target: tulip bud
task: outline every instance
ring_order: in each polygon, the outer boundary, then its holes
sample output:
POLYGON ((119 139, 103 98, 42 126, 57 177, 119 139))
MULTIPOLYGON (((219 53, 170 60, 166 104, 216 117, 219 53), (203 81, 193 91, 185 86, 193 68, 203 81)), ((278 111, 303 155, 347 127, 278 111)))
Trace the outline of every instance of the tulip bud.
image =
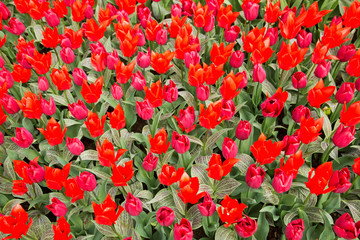
POLYGON ((31 133, 26 129, 22 127, 23 128, 16 128, 16 130, 15 137, 12 137, 11 140, 17 145, 22 148, 27 148, 31 145, 33 141, 33 137, 31 133))
POLYGON ((94 11, 91 5, 89 4, 87 4, 87 7, 85 11, 85 18, 87 19, 91 19, 93 17, 94 13, 94 11))
POLYGON ((355 83, 348 82, 344 82, 340 87, 338 91, 336 92, 335 99, 341 104, 348 103, 353 99, 355 90, 355 83))
POLYGON ((333 142, 335 146, 342 148, 347 147, 354 139, 355 130, 355 126, 352 126, 346 127, 342 124, 340 124, 333 137, 333 142))
POLYGON ((238 36, 240 32, 240 27, 235 25, 234 25, 229 28, 225 30, 224 35, 225 41, 230 42, 235 42, 238 37, 238 36))
POLYGON ((248 1, 245 5, 241 6, 243 7, 244 14, 246 19, 249 21, 255 20, 257 18, 259 10, 259 4, 251 1, 248 1))
POLYGON ((264 69, 261 64, 255 64, 253 67, 253 80, 254 82, 258 82, 262 83, 266 78, 266 73, 264 69))
POLYGON ((173 4, 171 7, 171 16, 176 17, 177 15, 180 19, 182 15, 182 9, 180 5, 181 4, 176 3, 178 4, 173 4))
MULTIPOLYGON (((0 144, 1 146, 4 142, 4 136, 2 132, 0 132, 0 144)), ((1 163, 1 162, 0 161, 0 163, 1 163)))
POLYGON ((291 221, 286 227, 285 230, 285 235, 287 239, 288 240, 301 240, 303 236, 303 231, 305 230, 304 221, 301 219, 291 221))
POLYGON ((174 227, 174 236, 173 234, 174 240, 192 240, 193 238, 193 233, 192 229, 191 224, 187 219, 183 218, 182 217, 180 224, 176 223, 174 227))
POLYGON ((75 59, 75 55, 73 51, 70 47, 65 47, 64 49, 63 47, 61 51, 60 49, 60 53, 61 59, 62 59, 64 63, 69 64, 71 64, 75 59))
POLYGON ((166 30, 162 28, 162 29, 159 30, 156 35, 156 41, 158 45, 162 45, 166 44, 167 40, 167 30, 166 30))
POLYGON ((188 151, 190 147, 190 142, 187 136, 185 135, 181 135, 179 134, 175 131, 173 131, 172 139, 171 143, 172 147, 177 153, 182 154, 188 151))
POLYGON ((230 59, 229 63, 231 67, 236 68, 240 68, 243 63, 245 55, 241 50, 236 50, 238 51, 234 51, 231 56, 230 59))
POLYGON ((162 226, 168 227, 169 226, 173 223, 175 218, 175 214, 173 210, 171 208, 164 206, 158 210, 156 214, 156 218, 159 224, 162 226))
POLYGON ((57 198, 55 197, 51 199, 52 204, 45 206, 48 209, 57 217, 61 217, 66 215, 67 211, 67 208, 65 204, 57 198))
POLYGON ((188 69, 190 66, 190 64, 193 64, 194 66, 200 62, 200 57, 197 51, 189 51, 191 52, 186 52, 184 55, 184 59, 185 65, 188 69))
POLYGON ((90 48, 92 53, 97 54, 101 54, 103 53, 108 54, 105 49, 104 45, 100 42, 98 42, 90 44, 90 48))
POLYGON ((278 38, 278 28, 276 27, 272 28, 268 28, 266 33, 264 37, 266 38, 269 37, 270 41, 270 46, 272 46, 277 42, 278 38))
POLYGON ((360 91, 360 78, 358 78, 355 82, 355 87, 357 91, 360 91))
POLYGON ((341 238, 348 239, 354 239, 358 237, 360 230, 360 222, 359 220, 356 224, 354 221, 351 217, 349 213, 344 213, 346 214, 341 215, 335 222, 333 229, 336 235, 341 238))
POLYGON ((325 60, 322 60, 317 66, 314 73, 316 77, 321 78, 322 78, 326 77, 329 73, 331 67, 331 63, 330 61, 326 62, 325 60))
POLYGON ((222 99, 222 105, 220 117, 226 117, 225 121, 226 120, 230 120, 234 115, 236 110, 235 108, 235 104, 232 99, 225 100, 227 99, 222 99))
POLYGON ((236 129, 235 136, 240 140, 244 140, 248 139, 251 133, 252 128, 250 122, 249 122, 245 120, 241 120, 238 125, 236 129))
POLYGON ((350 60, 350 58, 354 56, 356 52, 356 48, 354 44, 349 44, 351 45, 344 45, 339 49, 337 53, 337 57, 339 58, 340 62, 346 62, 350 60))
POLYGON ((309 47, 310 43, 311 45, 312 39, 312 34, 310 31, 309 33, 304 30, 300 30, 299 34, 297 36, 297 43, 300 48, 305 48, 309 47))
POLYGON ((147 21, 150 21, 151 23, 151 13, 150 9, 143 4, 142 4, 137 7, 137 17, 140 22, 141 26, 145 29, 146 29, 147 23, 147 21))
POLYGON ((208 217, 213 215, 216 209, 216 206, 209 194, 210 193, 206 192, 205 193, 204 199, 202 203, 197 204, 197 206, 202 216, 208 217))
POLYGON ((39 76, 38 79, 38 86, 40 91, 47 91, 49 87, 49 83, 46 77, 43 77, 39 76))
POLYGON ((142 68, 146 68, 150 66, 151 54, 149 47, 148 49, 148 53, 140 52, 138 53, 137 60, 137 65, 141 67, 142 68))
POLYGON ((235 75, 237 76, 242 75, 243 77, 241 82, 239 86, 239 89, 242 89, 246 87, 248 82, 247 80, 247 76, 245 71, 241 72, 239 72, 235 75))
POLYGON ((11 18, 8 22, 9 27, 5 25, 4 28, 9 32, 13 34, 18 36, 24 33, 25 31, 25 26, 21 21, 16 18, 11 18))
POLYGON ((73 77, 74 83, 79 86, 83 86, 82 85, 84 78, 87 82, 87 76, 84 70, 79 68, 75 68, 73 71, 72 75, 73 77))
POLYGON ((224 140, 222 147, 222 155, 223 155, 225 159, 235 158, 238 152, 238 147, 236 143, 231 139, 227 137, 225 137, 224 140))
POLYGON ((192 1, 194 0, 183 0, 182 2, 181 0, 182 6, 182 14, 187 16, 190 17, 192 16, 196 8, 196 6, 195 2, 192 1))
POLYGON ((2 2, 0 2, 0 22, 2 18, 2 20, 8 20, 11 16, 11 14, 7 6, 2 2))
POLYGON ((111 87, 111 92, 114 99, 119 100, 123 97, 123 91, 121 87, 121 86, 116 83, 114 83, 111 87))
POLYGON ((247 184, 250 188, 256 188, 254 189, 260 188, 260 187, 264 180, 265 176, 265 170, 260 167, 256 167, 256 164, 251 164, 248 169, 245 178, 245 180, 247 184))
POLYGON ((200 101, 206 101, 209 97, 209 87, 205 85, 203 85, 198 87, 197 87, 196 91, 197 97, 200 101))
POLYGON ((146 86, 146 80, 142 73, 138 70, 137 72, 132 74, 132 81, 131 85, 138 91, 142 91, 144 90, 143 87, 146 86))
POLYGON ((127 198, 125 204, 125 210, 132 216, 138 216, 143 210, 143 205, 140 199, 135 197, 130 192, 127 194, 127 198))
MULTIPOLYGON (((209 32, 212 31, 215 25, 215 16, 217 15, 212 14, 209 18, 207 22, 206 22, 204 27, 203 28, 205 32, 209 32)), ((210 12, 210 7, 209 10, 210 12)))
POLYGON ((299 137, 296 133, 290 136, 286 135, 283 139, 283 145, 282 150, 285 151, 285 155, 291 155, 295 153, 298 149, 300 145, 300 139, 299 137))
POLYGON ((0 56, 0 68, 3 68, 5 64, 5 63, 4 59, 0 56))
POLYGON ((56 106, 53 98, 51 97, 50 96, 49 101, 45 100, 47 99, 41 98, 40 103, 41 101, 41 107, 43 111, 44 114, 49 116, 53 115, 56 111, 56 106))
POLYGON ((293 176, 291 175, 288 176, 282 169, 278 168, 279 169, 275 169, 275 173, 274 178, 272 184, 273 187, 276 192, 279 193, 287 192, 290 188, 293 180, 293 176))
POLYGON ((248 238, 250 237, 256 232, 257 228, 257 222, 253 219, 245 215, 245 218, 242 218, 236 223, 235 228, 236 233, 242 238, 248 238))
POLYGON ((350 181, 350 172, 348 168, 344 168, 340 170, 336 170, 331 177, 328 183, 328 186, 331 187, 335 187, 335 190, 332 191, 335 193, 343 193, 347 191, 351 186, 352 185, 350 181))
POLYGON ((70 112, 77 120, 81 120, 87 118, 88 114, 88 110, 84 103, 79 99, 77 103, 69 104, 68 107, 70 112))
POLYGON ((80 174, 81 175, 76 177, 76 181, 79 186, 83 191, 87 191, 91 192, 92 191, 96 188, 97 184, 96 178, 95 177, 92 173, 84 171, 80 174))
POLYGON ((116 65, 117 65, 120 60, 119 61, 119 57, 117 51, 114 49, 112 53, 110 53, 107 55, 106 64, 108 69, 110 70, 114 70, 116 65))
POLYGON ((341 23, 343 23, 342 18, 341 16, 334 16, 330 24, 330 28, 333 24, 337 25, 341 23))
POLYGON ((43 167, 42 167, 37 163, 38 159, 38 158, 33 159, 35 160, 30 160, 29 164, 27 168, 25 168, 26 173, 30 180, 35 183, 38 183, 44 180, 45 178, 45 171, 43 167))
POLYGON ((300 72, 295 72, 292 76, 292 84, 294 88, 298 89, 305 88, 307 84, 307 77, 305 73, 298 71, 300 72))
POLYGON ((158 157, 155 156, 155 158, 151 152, 149 152, 146 157, 145 157, 142 165, 145 170, 149 172, 154 171, 152 170, 156 169, 158 161, 158 157))
POLYGON ((154 111, 154 110, 149 100, 147 99, 146 99, 142 102, 140 102, 136 101, 136 106, 137 112, 140 117, 145 120, 148 120, 152 118, 154 111))
POLYGON ((10 72, 5 68, 3 68, 0 72, 0 86, 2 86, 6 81, 7 87, 8 89, 12 88, 13 84, 14 84, 14 80, 10 72))
POLYGON ((121 20, 124 19, 128 22, 130 22, 129 18, 129 14, 124 10, 119 11, 118 9, 117 11, 117 9, 114 5, 114 9, 116 9, 117 20, 119 22, 123 21, 121 20))
POLYGON ((143 32, 140 28, 138 29, 134 32, 134 36, 136 37, 137 35, 139 38, 139 40, 137 46, 143 46, 147 43, 146 42, 145 36, 143 32))
POLYGON ((85 148, 83 143, 77 138, 72 138, 66 137, 66 145, 69 151, 74 155, 79 155, 83 152, 85 148))
POLYGON ((60 23, 60 19, 56 13, 51 9, 48 10, 44 12, 45 18, 49 26, 53 28, 57 27, 60 23))
POLYGON ((6 93, 5 92, 0 100, 1 104, 7 113, 11 114, 15 114, 15 113, 19 112, 20 109, 18 104, 17 103, 15 98, 10 95, 6 93))
POLYGON ((169 85, 164 85, 163 90, 163 92, 164 100, 170 103, 175 102, 178 98, 178 90, 175 84, 171 79, 169 82, 169 85))
POLYGON ((303 116, 304 117, 307 119, 309 118, 311 114, 310 109, 306 107, 303 105, 299 105, 293 110, 292 114, 292 118, 296 123, 300 123, 303 116))
POLYGON ((193 127, 195 120, 195 114, 194 107, 192 106, 189 107, 184 110, 182 108, 179 112, 179 116, 178 121, 180 126, 181 125, 184 129, 183 131, 186 129, 190 129, 193 127))

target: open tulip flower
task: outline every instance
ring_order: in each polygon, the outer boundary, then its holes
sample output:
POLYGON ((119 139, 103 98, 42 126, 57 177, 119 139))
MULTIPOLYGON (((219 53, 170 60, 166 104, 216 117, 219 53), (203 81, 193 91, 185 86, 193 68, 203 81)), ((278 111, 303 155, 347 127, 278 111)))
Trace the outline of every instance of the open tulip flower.
POLYGON ((360 0, 292 0, 123 0, 104 1, 86 0, 0 0, 0 239, 123 239, 127 240, 158 239, 192 240, 209 239, 220 240, 259 239, 306 240, 357 239, 360 234, 360 39, 360 0))

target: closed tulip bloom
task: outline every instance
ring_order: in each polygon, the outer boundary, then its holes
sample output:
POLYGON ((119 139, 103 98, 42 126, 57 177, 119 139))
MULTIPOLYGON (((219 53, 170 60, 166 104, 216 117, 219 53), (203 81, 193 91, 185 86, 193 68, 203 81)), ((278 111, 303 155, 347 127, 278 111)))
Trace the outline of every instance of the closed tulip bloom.
POLYGON ((138 53, 137 58, 137 65, 141 67, 142 68, 146 68, 150 66, 151 58, 151 53, 149 48, 148 47, 148 51, 147 53, 141 52, 138 53))
POLYGON ((118 166, 117 166, 114 164, 111 165, 112 170, 113 174, 111 178, 112 181, 115 186, 127 186, 127 182, 130 181, 134 174, 133 165, 133 160, 130 160, 124 164, 124 167, 120 165, 118 166))
POLYGON ((142 102, 140 102, 136 101, 136 106, 137 112, 140 117, 145 120, 148 120, 152 118, 154 111, 153 107, 148 99, 146 99, 142 102))
POLYGON ((44 114, 50 116, 54 114, 55 114, 56 110, 56 105, 54 101, 53 97, 50 97, 48 102, 46 99, 42 98, 41 97, 40 103, 41 101, 41 107, 43 111, 44 114))
POLYGON ((197 98, 201 101, 206 101, 208 99, 210 94, 209 87, 205 85, 202 85, 196 88, 196 94, 197 98))
POLYGON ((293 176, 291 175, 287 175, 282 169, 278 168, 276 170, 275 168, 275 173, 274 178, 272 184, 273 187, 276 192, 279 193, 287 192, 290 188, 293 180, 293 176))
POLYGON ((358 237, 360 233, 360 221, 359 221, 355 223, 353 219, 351 217, 349 213, 344 213, 346 214, 341 215, 335 222, 333 229, 336 235, 341 238, 350 239, 354 239, 358 237))
POLYGON ((278 38, 278 28, 276 27, 272 28, 268 28, 264 37, 265 39, 268 38, 269 38, 270 42, 270 46, 272 46, 277 42, 278 38))
POLYGON ((329 181, 329 187, 333 186, 336 188, 332 191, 335 193, 343 193, 347 191, 351 186, 352 185, 350 181, 350 172, 348 168, 344 168, 340 170, 336 170, 331 177, 329 181))
POLYGON ((247 1, 243 1, 242 7, 244 12, 245 18, 249 21, 255 20, 257 18, 259 10, 259 1, 257 0, 245 0, 247 1))
POLYGON ((107 115, 102 116, 101 119, 101 121, 97 113, 93 113, 92 111, 88 111, 88 114, 85 124, 90 133, 90 135, 94 138, 98 137, 104 133, 104 127, 106 120, 107 115))
POLYGON ((123 97, 123 91, 120 85, 116 83, 114 83, 111 87, 111 92, 114 99, 119 100, 123 97))
POLYGON ((236 68, 242 67, 240 66, 242 65, 244 60, 245 54, 239 50, 233 52, 230 58, 230 62, 229 62, 231 67, 236 68))
POLYGON ((360 91, 360 78, 358 78, 355 82, 355 87, 357 91, 360 91))
POLYGON ((57 198, 55 197, 51 199, 52 204, 45 206, 48 209, 57 217, 61 217, 66 215, 67 211, 67 208, 65 204, 57 198))
POLYGON ((140 199, 135 197, 130 192, 127 194, 127 198, 125 204, 125 210, 132 216, 138 216, 143 210, 143 205, 140 199))
POLYGON ((188 68, 190 68, 190 64, 194 65, 194 66, 198 64, 200 61, 200 57, 197 51, 189 51, 191 52, 187 52, 184 54, 184 58, 185 66, 188 68))
POLYGON ((66 129, 67 131, 66 125, 62 131, 60 124, 52 117, 49 121, 48 121, 46 130, 43 129, 45 128, 38 128, 38 129, 45 137, 50 145, 53 146, 61 144, 65 135, 66 129))
POLYGON ((347 82, 343 82, 338 91, 336 92, 335 99, 341 104, 348 103, 353 99, 355 90, 355 83, 347 82))
POLYGON ((0 18, 3 20, 8 20, 11 16, 10 10, 8 8, 5 4, 1 2, 0 5, 0 12, 1 16, 0 18))
POLYGON ((156 135, 155 133, 154 139, 150 134, 149 137, 149 141, 151 146, 150 151, 153 153, 157 154, 161 154, 166 153, 166 152, 170 145, 170 142, 167 142, 167 134, 165 128, 162 128, 156 135))
POLYGON ((291 155, 295 153, 298 149, 300 145, 300 139, 296 131, 294 134, 290 136, 286 135, 282 140, 284 144, 282 150, 285 151, 285 155, 291 155))
POLYGON ((194 129, 196 125, 194 125, 195 119, 195 114, 194 107, 192 106, 190 106, 185 109, 186 110, 180 109, 179 113, 179 117, 175 116, 174 117, 177 121, 181 130, 186 132, 187 133, 188 133, 194 129))
MULTIPOLYGON (((14 71, 13 70, 13 74, 11 74, 5 67, 4 69, 0 71, 0 85, 2 85, 5 81, 7 85, 7 88, 11 88, 12 87, 14 83, 14 79, 12 75, 13 75, 14 75, 14 71)), ((18 78, 19 80, 20 83, 21 81, 22 80, 26 80, 23 78, 18 78)), ((17 65, 14 65, 14 69, 15 67, 17 65)), ((23 74, 26 72, 22 72, 23 74)), ((22 75, 23 77, 25 76, 23 75, 22 75)), ((28 78, 27 80, 29 80, 28 78)))
POLYGON ((169 85, 164 85, 163 90, 163 92, 164 100, 170 103, 175 102, 178 98, 178 90, 175 84, 171 79, 169 82, 169 85))
POLYGON ((266 72, 262 66, 261 64, 254 64, 253 69, 253 80, 254 82, 258 82, 262 83, 266 78, 266 72))
POLYGON ((314 73, 316 77, 321 78, 322 78, 326 77, 329 73, 331 66, 331 62, 329 61, 327 62, 324 60, 320 62, 317 66, 314 73))
POLYGON ((96 188, 97 184, 95 176, 91 173, 85 171, 80 174, 81 175, 76 177, 76 181, 79 186, 83 191, 87 191, 91 192, 92 191, 96 188))
POLYGON ((92 202, 93 207, 95 216, 95 220, 97 224, 106 225, 114 225, 120 215, 124 209, 122 206, 117 207, 117 205, 111 198, 109 194, 107 194, 106 198, 102 204, 98 204, 94 202, 92 202))
POLYGON ((204 199, 202 203, 197 204, 197 206, 202 216, 208 217, 213 215, 216 210, 216 206, 208 192, 205 192, 205 194, 204 199))
POLYGON ((145 157, 142 165, 145 170, 149 172, 150 172, 156 169, 158 161, 158 157, 154 156, 151 152, 149 152, 146 157, 145 157))
POLYGON ((292 114, 292 118, 295 122, 300 123, 302 118, 308 119, 309 118, 311 114, 310 109, 306 107, 303 105, 299 105, 293 110, 292 114))
POLYGON ((248 169, 245 178, 245 180, 247 184, 250 188, 256 188, 254 189, 260 188, 260 187, 263 182, 265 178, 265 170, 260 167, 256 167, 256 164, 251 164, 248 169))
POLYGON ((162 45, 166 44, 167 40, 167 30, 166 30, 163 28, 159 30, 156 35, 156 42, 158 45, 162 45))
POLYGON ((27 129, 23 128, 16 128, 16 130, 15 137, 13 137, 10 139, 20 147, 24 148, 28 148, 32 143, 33 141, 33 137, 32 135, 27 129))
POLYGON ((84 70, 79 68, 76 68, 74 69, 72 74, 74 83, 79 86, 82 86, 84 78, 87 82, 87 76, 84 70))
POLYGON ((18 104, 17 103, 16 99, 8 94, 4 93, 2 96, 2 98, 0 100, 1 104, 4 108, 6 112, 10 114, 14 114, 20 111, 20 108, 18 104))
POLYGON ((235 114, 235 112, 236 110, 234 101, 230 99, 231 100, 222 99, 222 107, 220 117, 223 118, 225 119, 223 120, 230 120, 235 114))
POLYGON ((337 54, 337 58, 339 58, 339 61, 342 62, 346 62, 350 60, 355 54, 356 52, 356 48, 354 44, 349 44, 351 45, 344 45, 338 50, 337 54))
POLYGON ((240 31, 240 28, 241 27, 233 25, 235 26, 231 26, 230 28, 226 29, 224 33, 224 37, 225 41, 230 42, 235 42, 239 35, 240 31))
POLYGON ((305 48, 309 47, 312 41, 312 34, 310 31, 309 33, 304 30, 300 30, 299 34, 297 36, 297 44, 298 44, 300 48, 305 48))
POLYGON ((182 154, 188 151, 190 147, 190 142, 187 136, 185 135, 181 135, 179 134, 175 131, 173 131, 173 133, 171 143, 172 147, 177 153, 182 154))
POLYGON ((346 126, 352 126, 357 125, 360 121, 360 101, 357 101, 349 106, 347 109, 346 104, 343 105, 343 108, 340 114, 340 122, 344 124, 346 126))
POLYGON ((320 134, 320 132, 322 129, 324 119, 323 117, 315 120, 311 117, 307 119, 306 118, 302 118, 300 124, 300 129, 298 130, 298 134, 302 143, 308 144, 317 140, 317 139, 320 134))
POLYGON ((330 100, 330 96, 332 95, 336 88, 335 86, 331 86, 325 87, 324 83, 322 79, 321 78, 317 84, 316 84, 314 88, 309 91, 308 94, 307 100, 309 101, 310 106, 318 108, 320 108, 320 105, 330 100))
POLYGON ((146 80, 142 73, 138 70, 137 72, 132 74, 132 80, 131 85, 138 91, 143 91, 145 86, 146 86, 146 80))
POLYGON ((275 93, 273 96, 269 97, 261 104, 261 108, 263 116, 266 117, 278 117, 281 112, 288 97, 288 92, 283 92, 281 88, 279 88, 275 93))
POLYGON ((250 237, 256 232, 257 228, 257 221, 245 215, 245 218, 241 218, 235 225, 235 230, 238 235, 242 238, 248 238, 250 237))
POLYGON ((72 138, 66 137, 66 145, 69 151, 74 155, 79 155, 83 152, 85 148, 83 143, 82 143, 80 139, 76 138, 72 138))
POLYGON ((292 76, 292 84, 294 88, 299 89, 305 88, 307 84, 307 77, 305 73, 301 72, 295 72, 292 76))
POLYGON ((9 27, 5 25, 4 28, 9 32, 13 34, 18 36, 24 33, 25 31, 25 26, 21 21, 16 18, 11 18, 8 22, 9 27))
POLYGON ((192 229, 191 224, 186 218, 182 218, 179 225, 179 223, 177 223, 175 224, 174 229, 174 240, 192 240, 193 238, 193 233, 192 229))
POLYGON ((354 134, 355 136, 355 126, 352 126, 346 127, 342 124, 340 124, 333 137, 333 142, 335 146, 342 148, 346 147, 355 139, 354 134))
POLYGON ((151 21, 151 13, 150 9, 143 4, 139 5, 138 4, 137 11, 137 18, 140 22, 141 26, 145 29, 146 29, 147 23, 147 21, 151 21))
POLYGON ((60 23, 60 19, 56 13, 51 9, 48 9, 50 10, 44 12, 44 14, 46 21, 47 22, 49 26, 53 28, 58 26, 60 23))
POLYGON ((238 148, 236 142, 231 139, 227 137, 225 137, 222 147, 222 155, 223 155, 225 159, 234 158, 235 158, 238 152, 238 148))
POLYGON ((303 236, 303 233, 305 229, 305 227, 303 219, 300 218, 292 221, 286 226, 285 231, 285 235, 287 240, 301 240, 303 236))
POLYGON ((49 83, 46 77, 42 76, 44 77, 39 76, 38 79, 38 86, 40 91, 47 91, 49 87, 49 83))
POLYGON ((107 54, 106 65, 109 70, 115 70, 115 68, 119 61, 120 61, 117 51, 114 49, 112 53, 109 53, 107 54))
POLYGON ((182 15, 182 10, 181 5, 177 3, 178 4, 173 4, 171 7, 171 16, 175 17, 179 17, 179 19, 182 15))
POLYGON ((164 206, 160 208, 159 209, 156 214, 156 218, 159 224, 162 226, 168 227, 169 226, 173 223, 175 218, 175 214, 173 210, 171 208, 164 206))
POLYGON ((238 125, 236 129, 235 136, 240 140, 244 140, 248 139, 251 133, 252 128, 250 122, 249 122, 245 120, 241 120, 238 125))
POLYGON ((69 104, 68 106, 69 110, 73 117, 77 119, 77 120, 81 120, 86 118, 88 114, 88 110, 84 102, 79 99, 77 103, 69 104))

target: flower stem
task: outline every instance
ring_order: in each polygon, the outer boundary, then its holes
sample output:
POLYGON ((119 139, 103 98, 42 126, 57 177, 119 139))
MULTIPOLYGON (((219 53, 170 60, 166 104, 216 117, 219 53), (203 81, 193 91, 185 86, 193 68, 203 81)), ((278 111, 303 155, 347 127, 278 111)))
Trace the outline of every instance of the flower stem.
POLYGON ((316 66, 317 65, 313 63, 313 64, 307 76, 308 81, 315 70, 316 66))
POLYGON ((305 200, 303 205, 305 206, 306 204, 309 200, 312 194, 311 191, 305 200))

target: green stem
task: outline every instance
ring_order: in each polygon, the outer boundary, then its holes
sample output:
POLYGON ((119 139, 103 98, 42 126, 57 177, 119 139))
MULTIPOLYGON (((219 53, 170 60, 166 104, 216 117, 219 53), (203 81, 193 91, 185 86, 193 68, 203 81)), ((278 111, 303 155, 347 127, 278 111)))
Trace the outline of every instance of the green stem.
POLYGON ((346 197, 350 192, 357 180, 359 179, 360 175, 357 175, 352 182, 351 186, 350 187, 345 194, 346 197))
POLYGON ((92 103, 92 107, 95 114, 96 112, 97 114, 96 109, 95 103, 92 103))
POLYGON ((282 71, 280 79, 279 86, 281 88, 283 84, 283 79, 285 76, 285 72, 286 72, 283 68, 282 71))
POLYGON ((332 147, 332 143, 330 143, 325 152, 322 156, 321 161, 321 163, 325 163, 327 160, 331 152, 336 146, 334 144, 332 147))
POLYGON ((311 191, 305 200, 303 205, 305 206, 306 204, 309 200, 312 194, 311 191))
POLYGON ((313 64, 307 76, 307 79, 308 81, 315 70, 316 66, 317 65, 313 63, 313 64))
POLYGON ((2 125, 0 127, 8 134, 6 135, 13 137, 13 135, 2 125))
POLYGON ((59 145, 60 144, 56 145, 57 150, 59 154, 59 156, 63 157, 62 156, 59 145))
POLYGON ((221 29, 220 43, 224 42, 223 41, 224 31, 226 29, 222 28, 221 27, 222 31, 221 29))
POLYGON ((207 155, 206 154, 206 145, 208 136, 210 132, 210 129, 207 129, 203 143, 203 156, 207 155))
POLYGON ((67 95, 67 91, 65 89, 64 91, 65 97, 67 101, 68 104, 70 104, 70 102, 67 95))

